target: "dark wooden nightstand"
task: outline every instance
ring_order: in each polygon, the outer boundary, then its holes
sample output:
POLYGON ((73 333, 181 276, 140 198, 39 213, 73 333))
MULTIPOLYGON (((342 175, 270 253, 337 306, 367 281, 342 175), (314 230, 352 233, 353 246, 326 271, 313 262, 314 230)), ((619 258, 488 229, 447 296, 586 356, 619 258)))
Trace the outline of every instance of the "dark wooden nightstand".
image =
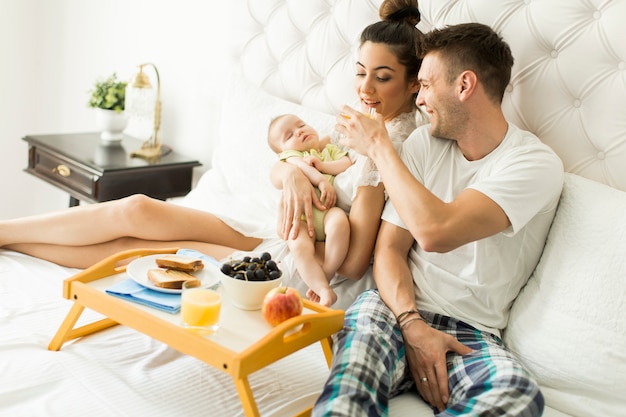
POLYGON ((158 161, 150 162, 129 155, 141 147, 142 141, 127 136, 118 144, 109 145, 101 141, 99 133, 78 133, 76 134, 28 135, 23 138, 29 145, 28 166, 25 171, 69 193, 70 197, 70 206, 78 205, 80 201, 93 203, 111 200, 139 193, 163 200, 187 194, 191 190, 193 168, 202 165, 197 161, 173 152, 165 153, 158 161))

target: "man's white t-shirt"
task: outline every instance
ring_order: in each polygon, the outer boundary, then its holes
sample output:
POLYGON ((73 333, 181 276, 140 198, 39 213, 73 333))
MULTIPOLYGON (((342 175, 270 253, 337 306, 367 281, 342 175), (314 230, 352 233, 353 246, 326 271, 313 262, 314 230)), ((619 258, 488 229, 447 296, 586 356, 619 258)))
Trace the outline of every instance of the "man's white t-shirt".
MULTIPOLYGON (((509 124, 508 132, 499 146, 481 160, 468 161, 459 150, 455 141, 434 138, 429 135, 430 124, 419 128, 404 142, 401 154, 403 161, 416 178, 445 203, 452 201, 466 188, 472 188, 488 196, 502 208, 510 220, 511 227, 493 236, 469 243, 447 253, 426 252, 415 243, 409 254, 409 264, 415 284, 417 308, 453 317, 466 322, 477 328, 497 334, 506 326, 511 305, 537 264, 558 203, 564 176, 562 163, 555 153, 532 134, 509 124)), ((393 201, 389 199, 382 216, 383 220, 407 229, 393 206, 393 201)))

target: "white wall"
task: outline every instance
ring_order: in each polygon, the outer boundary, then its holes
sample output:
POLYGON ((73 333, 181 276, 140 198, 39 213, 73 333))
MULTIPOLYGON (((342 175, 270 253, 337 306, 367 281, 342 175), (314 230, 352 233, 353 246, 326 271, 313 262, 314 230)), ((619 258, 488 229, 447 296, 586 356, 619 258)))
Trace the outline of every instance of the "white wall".
POLYGON ((0 0, 0 128, 0 193, 0 219, 45 212, 67 207, 69 195, 22 171, 27 165, 27 145, 21 138, 28 134, 40 134, 95 131, 95 114, 86 105, 90 88, 95 80, 115 72, 122 78, 129 79, 139 63, 152 62, 159 68, 163 108, 162 121, 162 141, 178 152, 199 159, 204 165, 196 174, 208 168, 223 87, 230 71, 232 62, 226 32, 231 17, 228 12, 230 0, 109 0, 101 1, 67 0, 0 0))

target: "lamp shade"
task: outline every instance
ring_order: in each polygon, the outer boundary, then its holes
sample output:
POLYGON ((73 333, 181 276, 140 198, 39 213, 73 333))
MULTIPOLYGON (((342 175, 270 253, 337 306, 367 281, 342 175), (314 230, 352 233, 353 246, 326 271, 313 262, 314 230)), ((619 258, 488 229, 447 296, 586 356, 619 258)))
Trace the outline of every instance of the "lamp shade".
POLYGON ((129 119, 128 131, 133 136, 146 140, 151 136, 153 132, 157 94, 155 88, 138 88, 132 87, 132 83, 129 83, 126 88, 126 107, 125 111, 129 119))
POLYGON ((126 89, 126 110, 129 117, 129 131, 134 132, 131 134, 145 140, 141 149, 131 154, 133 156, 138 156, 150 159, 159 157, 161 144, 160 137, 160 123, 161 113, 160 90, 160 78, 156 65, 149 63, 139 65, 139 71, 133 76, 126 89), (152 67, 156 76, 156 89, 153 88, 148 77, 142 70, 147 66, 152 67))

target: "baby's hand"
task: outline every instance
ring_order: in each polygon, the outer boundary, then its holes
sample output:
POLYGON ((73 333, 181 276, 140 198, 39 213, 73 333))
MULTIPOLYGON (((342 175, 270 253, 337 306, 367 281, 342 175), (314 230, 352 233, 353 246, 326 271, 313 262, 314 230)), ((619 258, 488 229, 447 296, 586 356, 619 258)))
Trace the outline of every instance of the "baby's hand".
POLYGON ((327 179, 322 180, 317 186, 321 193, 320 197, 320 201, 323 203, 326 208, 330 208, 335 206, 336 202, 336 192, 334 188, 327 179))
POLYGON ((322 162, 319 157, 312 155, 308 155, 303 157, 304 162, 313 167, 317 169, 318 165, 322 162))

